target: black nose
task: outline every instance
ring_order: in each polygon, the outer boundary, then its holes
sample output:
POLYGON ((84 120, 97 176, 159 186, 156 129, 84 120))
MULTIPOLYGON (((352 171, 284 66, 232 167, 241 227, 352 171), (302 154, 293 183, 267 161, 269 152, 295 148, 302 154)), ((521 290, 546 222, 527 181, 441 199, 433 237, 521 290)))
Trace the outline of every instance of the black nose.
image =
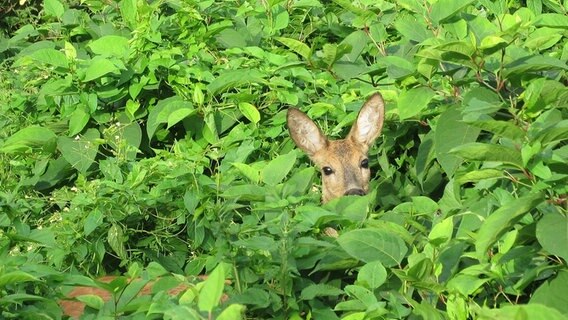
POLYGON ((358 188, 355 188, 351 189, 346 192, 345 191, 345 195, 355 195, 362 196, 366 194, 364 190, 358 188))

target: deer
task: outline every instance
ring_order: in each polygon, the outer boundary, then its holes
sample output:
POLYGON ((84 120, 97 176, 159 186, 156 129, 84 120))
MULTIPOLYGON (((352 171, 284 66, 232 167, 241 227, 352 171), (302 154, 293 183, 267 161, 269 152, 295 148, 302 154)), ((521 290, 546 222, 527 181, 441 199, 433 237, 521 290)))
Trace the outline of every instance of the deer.
POLYGON ((291 138, 300 149, 305 152, 314 164, 321 170, 322 178, 322 203, 326 203, 333 199, 346 195, 366 195, 369 190, 370 175, 369 162, 367 153, 369 149, 380 135, 382 131, 384 120, 384 101, 380 93, 375 93, 368 98, 361 108, 355 121, 345 139, 330 140, 312 120, 303 112, 295 108, 289 108, 287 112, 287 123, 291 138))
MULTIPOLYGON (((295 108, 289 108, 287 112, 287 123, 291 138, 298 147, 307 154, 314 163, 322 172, 322 204, 344 195, 366 195, 369 190, 370 172, 367 152, 381 133, 384 121, 384 101, 380 93, 375 93, 364 103, 359 112, 355 122, 346 138, 339 140, 331 140, 323 134, 320 128, 303 112, 295 108)), ((66 295, 67 300, 59 300, 64 315, 77 319, 84 313, 85 304, 75 300, 68 300, 87 294, 100 296, 106 302, 112 298, 112 293, 101 288, 82 286, 78 286, 66 295)), ((188 289, 188 285, 182 284, 168 291, 168 294, 174 296, 188 289)), ((139 295, 145 295, 150 294, 153 282, 149 282, 140 290, 139 295)), ((108 283, 115 280, 116 276, 107 276, 98 279, 98 281, 108 283)), ((337 232, 327 230, 326 234, 337 232)), ((200 278, 205 279, 206 275, 200 278)))

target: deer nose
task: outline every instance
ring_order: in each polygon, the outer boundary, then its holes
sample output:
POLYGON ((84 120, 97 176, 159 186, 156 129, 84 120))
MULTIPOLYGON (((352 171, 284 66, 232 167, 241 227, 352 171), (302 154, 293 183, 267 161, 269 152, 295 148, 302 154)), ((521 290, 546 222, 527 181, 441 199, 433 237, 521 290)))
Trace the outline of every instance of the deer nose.
POLYGON ((364 190, 359 188, 353 188, 346 191, 344 195, 355 195, 362 196, 366 194, 364 190))

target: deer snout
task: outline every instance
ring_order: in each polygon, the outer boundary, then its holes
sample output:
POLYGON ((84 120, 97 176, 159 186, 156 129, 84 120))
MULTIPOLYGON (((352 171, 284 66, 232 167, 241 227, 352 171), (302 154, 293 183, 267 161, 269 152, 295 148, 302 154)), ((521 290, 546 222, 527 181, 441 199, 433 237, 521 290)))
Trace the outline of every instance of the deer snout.
POLYGON ((366 193, 363 189, 357 188, 353 188, 346 191, 344 195, 355 195, 362 196, 366 194, 366 193))

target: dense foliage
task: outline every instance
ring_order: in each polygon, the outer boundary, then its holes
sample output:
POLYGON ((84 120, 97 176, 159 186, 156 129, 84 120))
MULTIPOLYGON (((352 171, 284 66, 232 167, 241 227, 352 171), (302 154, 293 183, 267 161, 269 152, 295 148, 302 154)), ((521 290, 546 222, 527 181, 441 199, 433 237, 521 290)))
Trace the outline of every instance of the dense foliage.
POLYGON ((112 287, 117 298, 106 305, 97 296, 84 296, 90 317, 124 315, 140 318, 217 319, 498 319, 566 319, 568 315, 568 144, 568 64, 568 4, 559 0, 528 0, 522 7, 517 1, 495 0, 228 1, 46 0, 42 4, 8 1, 10 10, 1 19, 0 62, 0 317, 57 319, 62 316, 57 301, 75 284, 112 287), (284 122, 289 105, 305 110, 331 138, 344 136, 366 96, 378 90, 388 103, 383 135, 370 153, 373 193, 364 197, 345 197, 320 206, 319 174, 291 141, 284 122), (161 280, 154 296, 134 298, 136 290, 123 277, 109 285, 92 281, 104 273, 161 280), (168 297, 162 291, 181 282, 192 284, 181 297, 168 297), (329 226, 339 231, 337 239, 322 232, 329 226), (199 274, 211 274, 204 283, 191 280, 199 274), (220 303, 222 290, 229 299, 220 303))

